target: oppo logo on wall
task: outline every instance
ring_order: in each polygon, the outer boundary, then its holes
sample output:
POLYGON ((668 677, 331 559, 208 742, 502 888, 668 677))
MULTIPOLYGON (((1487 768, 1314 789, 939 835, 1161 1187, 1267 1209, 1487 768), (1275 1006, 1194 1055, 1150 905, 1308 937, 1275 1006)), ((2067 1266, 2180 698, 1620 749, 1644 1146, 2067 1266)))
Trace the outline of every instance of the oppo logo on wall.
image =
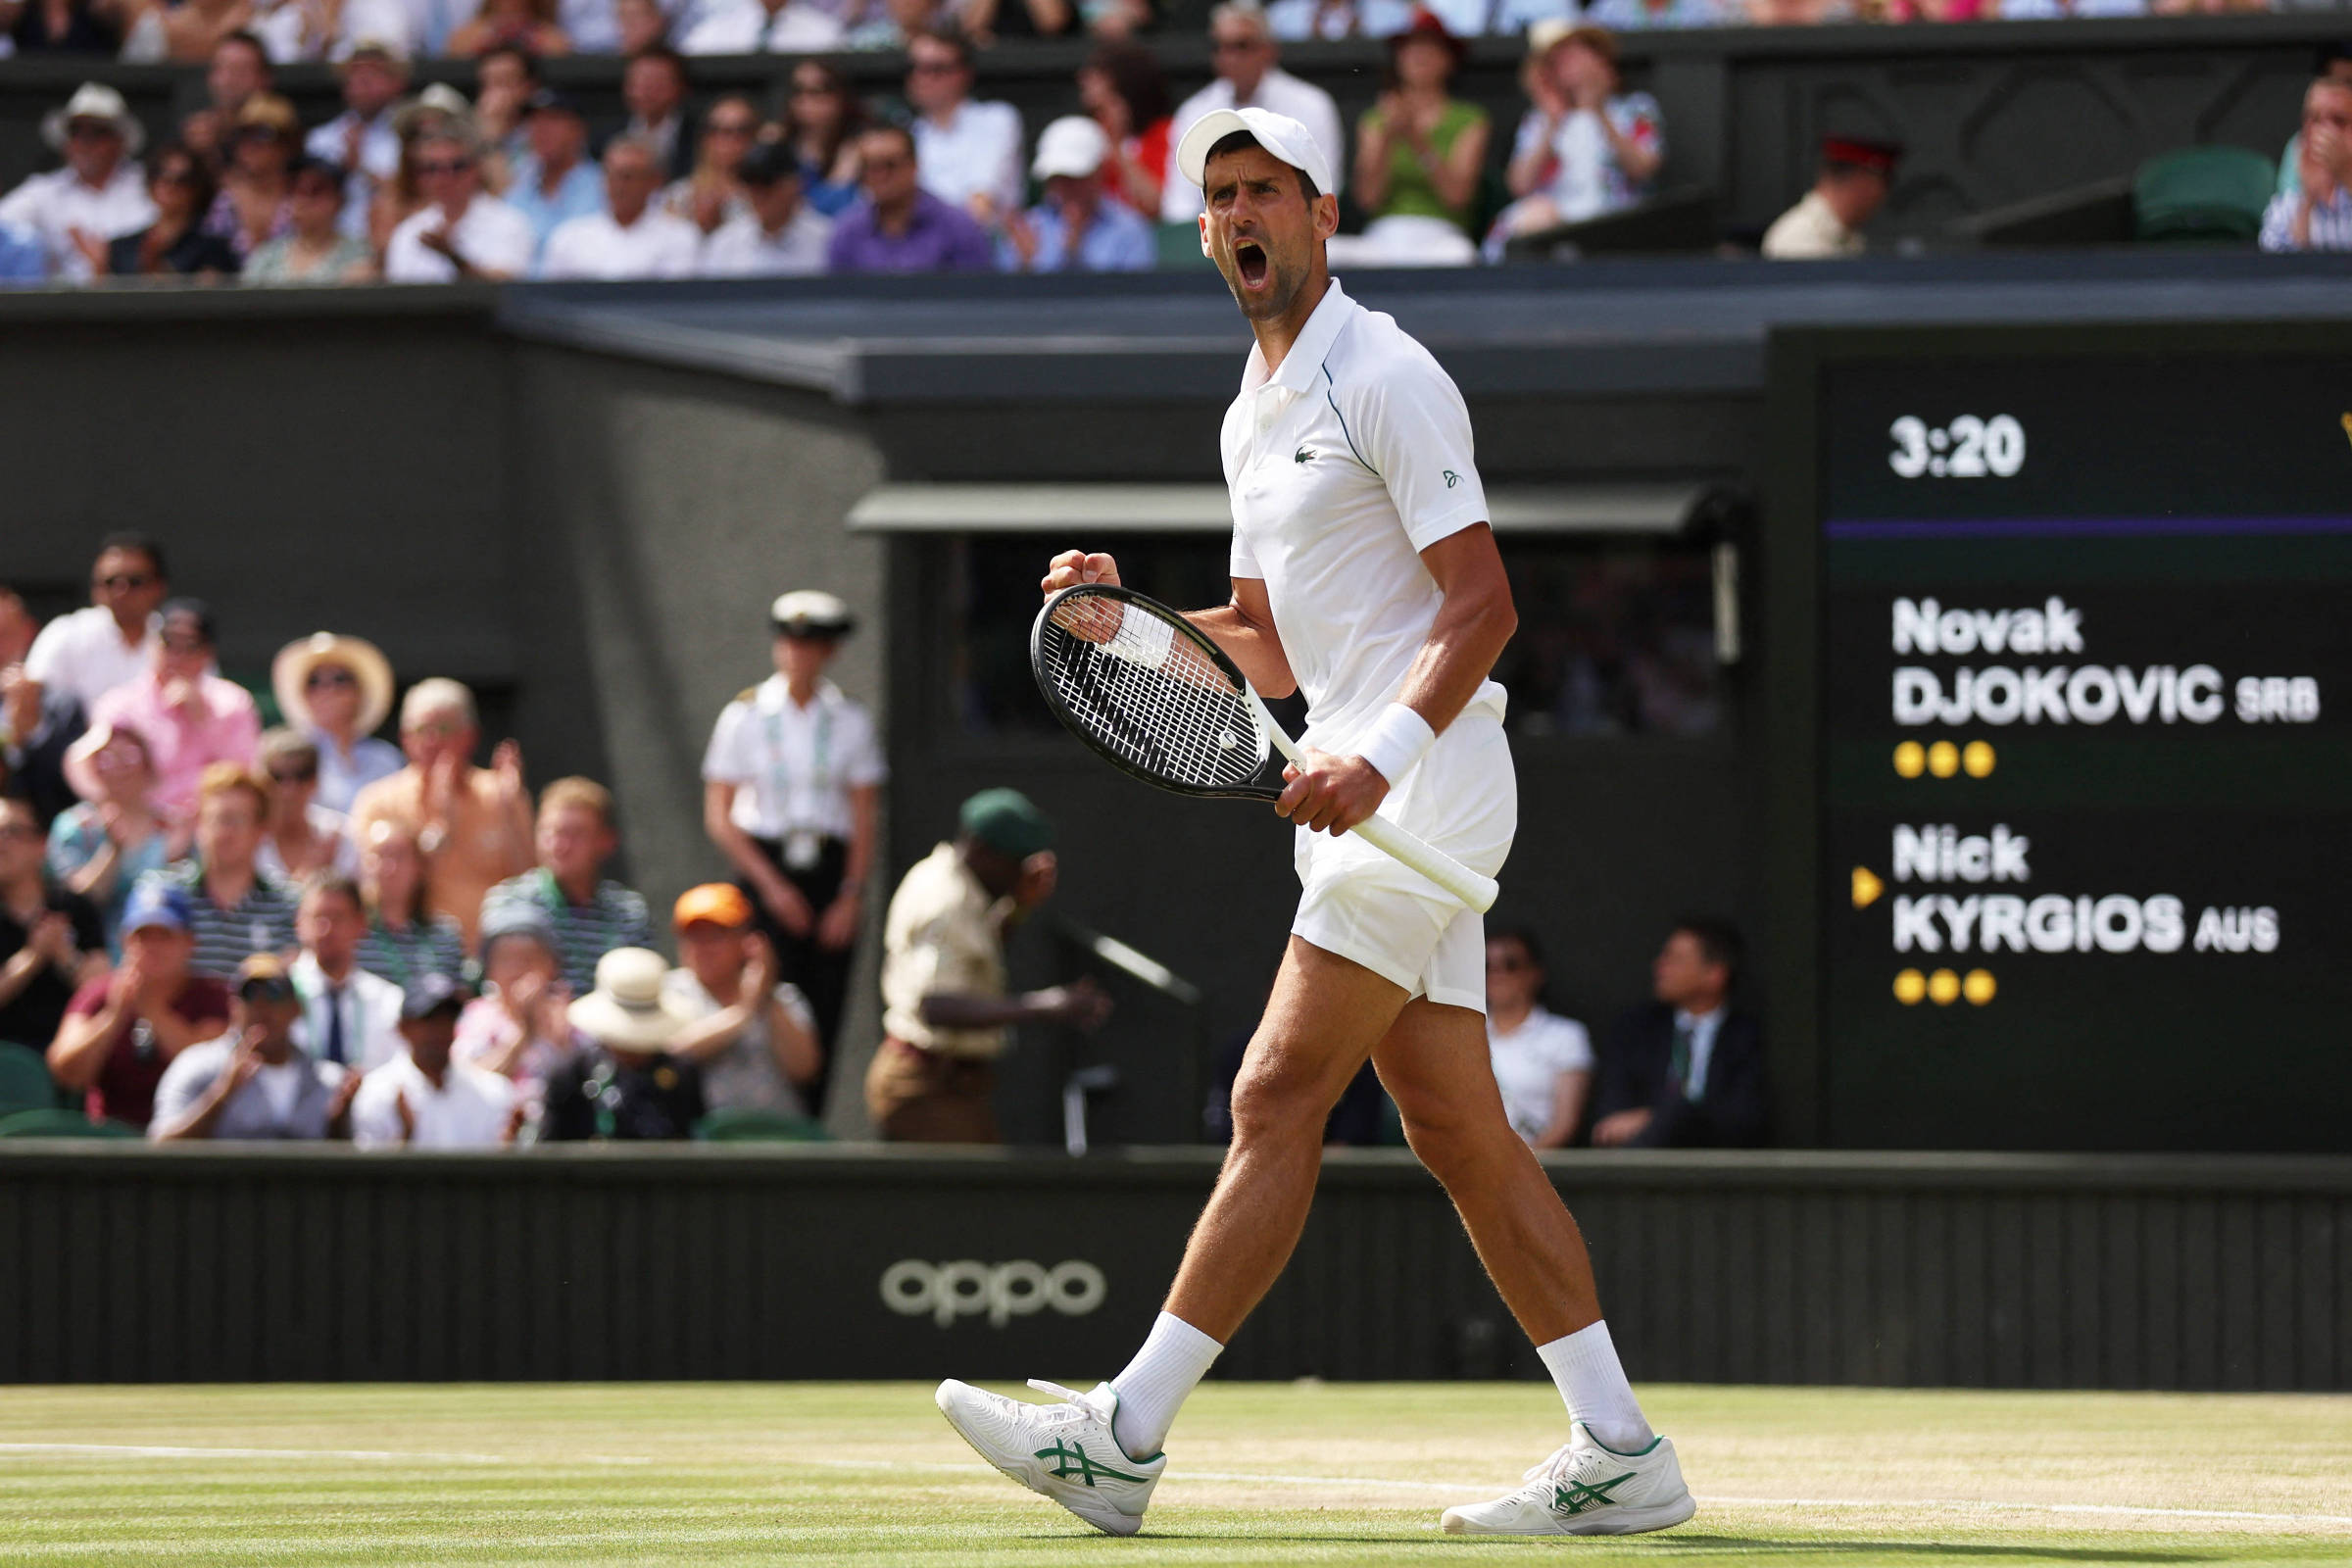
POLYGON ((1098 1310, 1107 1295, 1106 1279, 1100 1267, 1082 1260, 1066 1260, 1049 1268, 1030 1259, 992 1263, 969 1259, 938 1262, 907 1258, 892 1264, 880 1277, 881 1300, 896 1314, 930 1317, 943 1329, 960 1317, 986 1316, 991 1325, 1002 1329, 1015 1316, 1030 1316, 1046 1308, 1066 1316, 1082 1316, 1098 1310))

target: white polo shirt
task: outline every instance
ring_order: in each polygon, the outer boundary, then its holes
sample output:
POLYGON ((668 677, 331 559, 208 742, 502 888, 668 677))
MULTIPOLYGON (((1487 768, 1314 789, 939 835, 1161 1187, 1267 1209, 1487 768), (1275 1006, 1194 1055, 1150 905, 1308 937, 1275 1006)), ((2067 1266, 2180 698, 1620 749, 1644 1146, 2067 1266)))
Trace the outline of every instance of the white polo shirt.
MULTIPOLYGON (((1489 517, 1466 407, 1450 376, 1389 316, 1362 309, 1334 280, 1277 371, 1269 376, 1261 350, 1251 347, 1241 392, 1224 418, 1220 442, 1235 522, 1231 575, 1263 579, 1287 660, 1310 705, 1307 742, 1348 756, 1361 728, 1396 696, 1434 624, 1444 597, 1418 552, 1489 517)), ((1504 690, 1490 678, 1464 710, 1503 714, 1504 690)))
POLYGON ((778 233, 768 234, 755 215, 747 214, 729 220, 705 241, 700 268, 701 275, 728 277, 822 273, 826 270, 833 221, 803 204, 778 233))
POLYGON ((353 1100, 351 1117, 353 1143, 360 1149, 404 1147, 398 1102, 405 1099, 414 1122, 414 1134, 405 1140, 405 1148, 476 1149, 501 1147, 510 1118, 515 1089, 505 1077, 453 1058, 444 1072, 442 1085, 436 1088, 403 1049, 395 1057, 368 1072, 353 1100))
MULTIPOLYGON (((518 278, 528 275, 538 239, 527 218, 510 204, 486 195, 475 195, 453 229, 455 244, 471 266, 518 278)), ((394 283, 442 283, 458 281, 457 268, 446 256, 423 245, 421 236, 441 228, 446 220, 439 206, 426 206, 398 225, 386 247, 385 279, 394 283)))
POLYGON ((537 274, 544 279, 584 279, 616 280, 694 276, 702 248, 702 233, 691 223, 649 205, 634 223, 623 225, 606 212, 587 214, 562 221, 548 237, 537 274))
POLYGON ((1001 214, 1019 209, 1024 193, 1023 129, 1018 111, 1005 102, 963 102, 943 127, 926 117, 916 119, 911 128, 916 145, 920 185, 941 200, 960 209, 978 192, 992 196, 1001 214))
POLYGON ((812 0, 790 0, 772 15, 757 0, 719 0, 685 31, 679 50, 687 55, 734 55, 772 52, 792 54, 829 52, 843 47, 844 30, 841 22, 812 0))
POLYGON ((737 785, 731 816, 736 825, 755 838, 777 839, 798 831, 847 839, 853 826, 849 789, 884 782, 888 771, 869 713, 828 681, 820 681, 814 698, 805 709, 791 701, 782 675, 773 675, 726 706, 716 723, 702 765, 705 780, 737 785))
MULTIPOLYGON (((1238 100, 1231 83, 1220 76, 1180 105, 1171 120, 1169 144, 1172 150, 1192 124, 1213 110, 1260 107, 1301 122, 1324 153, 1338 189, 1345 189, 1345 164, 1348 146, 1335 100, 1321 88, 1279 69, 1268 69, 1250 97, 1238 100)), ((1201 213, 1204 203, 1203 192, 1177 169, 1171 153, 1164 185, 1161 220, 1170 222, 1191 222, 1201 213)))
POLYGON ((69 692, 79 702, 85 715, 94 713, 100 696, 144 676, 153 662, 160 614, 152 615, 139 642, 126 643, 111 612, 93 605, 57 617, 42 628, 24 659, 25 672, 49 693, 69 692))

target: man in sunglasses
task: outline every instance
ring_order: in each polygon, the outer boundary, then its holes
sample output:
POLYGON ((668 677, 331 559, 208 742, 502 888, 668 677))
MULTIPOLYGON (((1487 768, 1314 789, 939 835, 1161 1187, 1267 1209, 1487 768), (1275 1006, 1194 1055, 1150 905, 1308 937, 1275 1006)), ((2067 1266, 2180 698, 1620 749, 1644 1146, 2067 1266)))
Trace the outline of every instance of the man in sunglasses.
POLYGON ((396 228, 386 248, 385 279, 395 283, 504 281, 528 274, 538 240, 530 222, 518 210, 483 190, 478 148, 469 134, 452 132, 429 135, 417 143, 415 159, 418 187, 427 204, 396 228))
POLYGON ((109 692, 93 709, 91 721, 133 728, 147 741, 158 777, 153 802, 168 814, 184 815, 194 807, 199 780, 207 767, 221 760, 249 768, 255 760, 260 731, 258 709, 250 693, 219 675, 216 670, 217 627, 209 606, 195 599, 179 598, 163 607, 153 661, 141 678, 109 692))
POLYGON ((303 1009, 285 962, 271 954, 255 954, 236 969, 228 1034, 184 1051, 172 1062, 158 1087, 148 1138, 157 1142, 199 1140, 318 1140, 349 1137, 349 1106, 361 1081, 358 1075, 317 1059, 294 1043, 293 1028, 303 1009))
MULTIPOLYGON (((1171 148, 1190 126, 1214 110, 1258 107, 1301 122, 1321 151, 1334 178, 1344 190, 1346 140, 1337 105, 1328 92, 1279 68, 1279 49, 1264 9, 1254 0, 1227 0, 1211 9, 1209 34, 1216 79, 1178 106, 1171 122, 1171 148)), ((1203 210, 1202 190, 1172 165, 1163 187, 1161 220, 1191 224, 1203 210)))
POLYGON ((115 533, 103 541, 92 570, 89 607, 55 618, 42 629, 24 658, 24 675, 46 697, 69 696, 85 715, 94 710, 99 699, 115 688, 138 680, 149 671, 155 653, 159 607, 170 592, 161 545, 141 534, 115 533))

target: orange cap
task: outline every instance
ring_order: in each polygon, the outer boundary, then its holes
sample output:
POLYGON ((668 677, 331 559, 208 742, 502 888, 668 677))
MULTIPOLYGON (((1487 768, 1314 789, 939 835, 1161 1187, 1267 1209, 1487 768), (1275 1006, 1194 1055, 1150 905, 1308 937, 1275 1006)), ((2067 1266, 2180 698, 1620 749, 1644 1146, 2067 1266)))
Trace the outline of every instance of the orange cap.
POLYGON ((677 899, 673 911, 673 928, 682 929, 691 923, 707 922, 736 929, 750 925, 755 917, 752 906, 741 890, 729 884, 714 883, 697 886, 688 890, 677 899))

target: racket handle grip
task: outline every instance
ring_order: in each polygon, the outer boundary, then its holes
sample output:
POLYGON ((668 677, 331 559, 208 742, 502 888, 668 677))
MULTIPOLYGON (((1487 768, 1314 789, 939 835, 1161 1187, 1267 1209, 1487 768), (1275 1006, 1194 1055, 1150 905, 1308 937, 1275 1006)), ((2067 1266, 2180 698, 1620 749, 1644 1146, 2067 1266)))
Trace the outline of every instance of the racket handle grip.
POLYGON ((1496 880, 1475 872, 1394 822, 1376 815, 1368 818, 1350 830, 1377 849, 1431 880, 1481 914, 1490 909, 1499 893, 1496 880))

